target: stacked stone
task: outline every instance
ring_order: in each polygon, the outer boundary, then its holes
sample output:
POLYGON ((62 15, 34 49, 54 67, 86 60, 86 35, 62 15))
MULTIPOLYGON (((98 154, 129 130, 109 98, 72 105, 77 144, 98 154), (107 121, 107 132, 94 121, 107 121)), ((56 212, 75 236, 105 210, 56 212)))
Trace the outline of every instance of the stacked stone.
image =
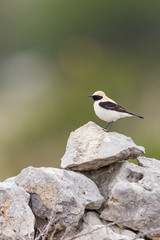
POLYGON ((160 176, 160 161, 139 156, 146 153, 144 148, 136 145, 131 138, 125 136, 114 132, 106 132, 100 127, 92 122, 90 122, 71 133, 67 143, 66 152, 61 161, 61 167, 66 169, 44 168, 39 168, 29 167, 22 170, 20 174, 15 177, 6 180, 0 184, 0 204, 1 208, 0 223, 0 239, 37 239, 57 239, 70 240, 74 239, 81 240, 124 240, 143 239, 145 232, 151 239, 155 239, 157 232, 152 230, 160 228, 160 186, 159 182, 160 176), (138 159, 138 165, 123 160, 138 159), (144 233, 140 236, 139 232, 144 233))

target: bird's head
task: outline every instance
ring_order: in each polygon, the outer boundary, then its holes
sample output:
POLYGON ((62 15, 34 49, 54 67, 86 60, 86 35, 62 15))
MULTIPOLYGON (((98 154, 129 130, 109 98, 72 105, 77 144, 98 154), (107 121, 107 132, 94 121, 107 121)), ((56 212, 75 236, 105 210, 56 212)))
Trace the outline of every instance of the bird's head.
POLYGON ((102 91, 96 91, 93 95, 89 95, 88 97, 92 97, 93 100, 96 101, 100 100, 106 97, 105 93, 102 91))

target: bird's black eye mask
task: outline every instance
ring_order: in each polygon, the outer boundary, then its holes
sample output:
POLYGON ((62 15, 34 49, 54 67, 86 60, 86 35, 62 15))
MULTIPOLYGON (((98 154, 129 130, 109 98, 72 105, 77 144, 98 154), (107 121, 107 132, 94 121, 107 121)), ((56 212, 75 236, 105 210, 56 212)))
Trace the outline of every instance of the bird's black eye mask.
POLYGON ((92 97, 94 101, 97 101, 103 98, 103 96, 97 95, 93 95, 92 97))

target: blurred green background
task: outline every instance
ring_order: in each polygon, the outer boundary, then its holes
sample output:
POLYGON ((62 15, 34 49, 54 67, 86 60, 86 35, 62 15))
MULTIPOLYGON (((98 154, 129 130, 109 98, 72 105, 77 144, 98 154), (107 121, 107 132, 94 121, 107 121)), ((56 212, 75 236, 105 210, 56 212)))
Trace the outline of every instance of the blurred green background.
POLYGON ((106 124, 95 116, 91 100, 87 96, 98 90, 102 90, 110 97, 129 110, 140 115, 144 116, 144 120, 134 118, 119 120, 113 125, 112 130, 128 135, 139 145, 143 145, 146 149, 146 156, 160 159, 159 143, 160 139, 160 21, 160 1, 151 0, 127 0, 121 1, 99 0, 69 0, 65 1, 55 0, 24 1, 20 0, 8 1, 10 0, 0 1, 0 137, 0 180, 18 174, 21 169, 30 165, 39 167, 44 166, 60 167, 60 159, 64 154, 67 140, 71 131, 77 128, 91 120, 101 125, 106 124))

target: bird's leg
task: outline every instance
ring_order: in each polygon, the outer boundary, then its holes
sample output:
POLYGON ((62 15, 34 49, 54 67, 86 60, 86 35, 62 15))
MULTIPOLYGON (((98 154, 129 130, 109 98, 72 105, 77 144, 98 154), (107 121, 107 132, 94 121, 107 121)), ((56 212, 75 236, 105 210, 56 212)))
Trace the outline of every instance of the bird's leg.
POLYGON ((109 130, 107 129, 108 127, 112 122, 109 122, 105 128, 104 126, 104 130, 107 131, 109 130))
POLYGON ((113 122, 114 121, 110 122, 110 125, 108 131, 110 132, 113 122))
POLYGON ((113 121, 108 123, 107 126, 104 129, 105 131, 110 132, 110 130, 113 123, 113 121), (108 127, 109 127, 109 128, 108 127), (108 128, 108 129, 107 128, 108 128))
POLYGON ((105 129, 109 128, 107 127, 112 123, 110 122, 109 122, 106 127, 103 128, 105 129))

